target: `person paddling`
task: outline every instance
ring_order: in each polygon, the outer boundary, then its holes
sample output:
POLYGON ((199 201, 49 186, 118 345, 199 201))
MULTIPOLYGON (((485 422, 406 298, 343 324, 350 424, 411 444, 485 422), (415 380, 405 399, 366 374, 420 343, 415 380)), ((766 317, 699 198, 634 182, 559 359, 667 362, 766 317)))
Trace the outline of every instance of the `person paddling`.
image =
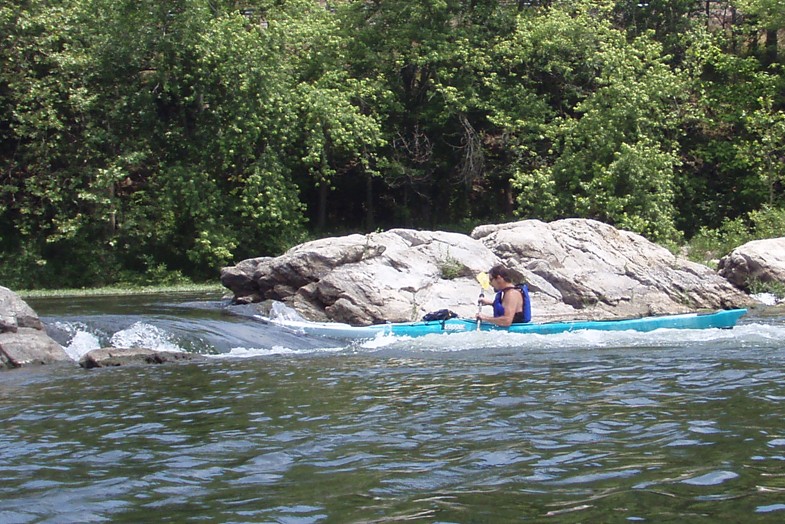
POLYGON ((525 285, 515 286, 512 282, 513 278, 510 271, 504 265, 496 265, 489 270, 489 282, 496 293, 493 299, 481 296, 477 303, 481 305, 492 305, 494 310, 492 317, 477 312, 476 319, 482 322, 488 322, 503 327, 507 327, 514 323, 523 323, 531 321, 531 312, 528 293, 528 289, 525 285))

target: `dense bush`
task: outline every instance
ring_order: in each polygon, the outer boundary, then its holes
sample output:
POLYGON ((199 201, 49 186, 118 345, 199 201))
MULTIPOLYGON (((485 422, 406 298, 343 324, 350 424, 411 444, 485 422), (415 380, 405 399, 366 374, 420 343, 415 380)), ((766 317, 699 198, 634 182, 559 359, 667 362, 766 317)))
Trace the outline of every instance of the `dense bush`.
POLYGON ((80 286, 150 280, 214 279, 220 267, 246 257, 276 254, 309 236, 401 226, 428 228, 526 218, 588 217, 598 219, 672 246, 691 238, 693 256, 715 256, 744 238, 781 234, 785 178, 785 87, 776 37, 785 17, 781 2, 760 0, 736 3, 677 2, 587 1, 510 2, 498 0, 380 1, 246 0, 58 0, 0 1, 0 281, 16 288, 80 286))

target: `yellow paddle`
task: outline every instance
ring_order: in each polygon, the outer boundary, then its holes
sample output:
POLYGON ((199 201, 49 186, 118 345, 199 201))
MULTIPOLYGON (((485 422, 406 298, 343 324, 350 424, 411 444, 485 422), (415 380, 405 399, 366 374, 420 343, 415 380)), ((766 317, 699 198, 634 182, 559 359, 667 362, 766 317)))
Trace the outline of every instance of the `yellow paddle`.
POLYGON ((488 288, 490 287, 489 278, 488 274, 485 272, 480 272, 476 277, 477 280, 483 290, 488 288))
MULTIPOLYGON (((482 303, 479 301, 484 298, 484 290, 490 287, 489 278, 488 274, 484 272, 480 272, 476 277, 477 281, 481 286, 481 290, 478 301, 478 315, 482 312, 482 303)), ((477 320, 477 331, 481 330, 481 322, 479 318, 477 320)))

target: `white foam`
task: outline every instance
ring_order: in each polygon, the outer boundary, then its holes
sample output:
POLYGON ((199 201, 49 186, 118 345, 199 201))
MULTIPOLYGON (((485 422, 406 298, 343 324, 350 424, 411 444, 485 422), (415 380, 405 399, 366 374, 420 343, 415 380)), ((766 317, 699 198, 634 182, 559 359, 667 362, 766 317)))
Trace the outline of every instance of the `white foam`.
POLYGON ((75 361, 79 361, 81 357, 90 351, 101 347, 100 339, 98 335, 91 332, 85 324, 59 321, 53 324, 54 328, 65 333, 68 337, 68 342, 62 347, 69 357, 75 361))
POLYGON ((94 334, 84 331, 76 331, 73 336, 70 342, 64 349, 68 356, 75 361, 79 361, 84 355, 90 351, 101 347, 99 338, 94 334))
POLYGON ((110 343, 113 347, 124 348, 144 348, 153 350, 183 352, 184 350, 173 341, 171 334, 155 326, 142 322, 137 322, 125 329, 117 332, 111 337, 110 343))
POLYGON ((238 347, 232 348, 226 353, 214 355, 207 355, 208 357, 216 359, 231 358, 250 358, 264 356, 303 355, 318 353, 337 353, 345 350, 345 347, 316 348, 317 349, 294 349, 282 346, 274 346, 267 348, 254 348, 238 347))
POLYGON ((482 349, 544 350, 623 348, 685 347, 697 344, 710 344, 718 347, 759 346, 766 347, 779 344, 785 337, 785 327, 758 323, 739 325, 732 329, 660 329, 648 332, 583 330, 556 334, 522 334, 499 332, 469 332, 446 334, 432 334, 419 337, 405 337, 385 335, 364 342, 358 346, 369 351, 391 346, 429 352, 451 352, 482 349))
POLYGON ((270 311, 270 320, 287 321, 306 321, 297 311, 281 302, 276 301, 272 303, 270 311))
POLYGON ((777 296, 771 293, 759 293, 751 295, 751 297, 763 304, 769 306, 774 306, 778 304, 783 302, 783 300, 778 298, 777 296))

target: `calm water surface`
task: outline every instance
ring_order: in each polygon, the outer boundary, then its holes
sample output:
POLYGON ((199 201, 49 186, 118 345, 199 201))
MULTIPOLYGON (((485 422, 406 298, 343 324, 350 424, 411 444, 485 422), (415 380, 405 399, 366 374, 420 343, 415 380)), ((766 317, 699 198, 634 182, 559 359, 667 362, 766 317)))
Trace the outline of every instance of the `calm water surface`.
POLYGON ((93 347, 135 345, 209 353, 207 362, 85 371, 75 366, 16 370, 0 373, 0 519, 1 523, 64 522, 395 522, 785 522, 785 314, 753 312, 735 330, 665 331, 650 333, 581 333, 536 337, 473 332, 412 340, 388 338, 359 344, 305 338, 239 315, 227 315, 220 300, 141 297, 136 299, 30 300, 53 334, 75 358, 93 347))

